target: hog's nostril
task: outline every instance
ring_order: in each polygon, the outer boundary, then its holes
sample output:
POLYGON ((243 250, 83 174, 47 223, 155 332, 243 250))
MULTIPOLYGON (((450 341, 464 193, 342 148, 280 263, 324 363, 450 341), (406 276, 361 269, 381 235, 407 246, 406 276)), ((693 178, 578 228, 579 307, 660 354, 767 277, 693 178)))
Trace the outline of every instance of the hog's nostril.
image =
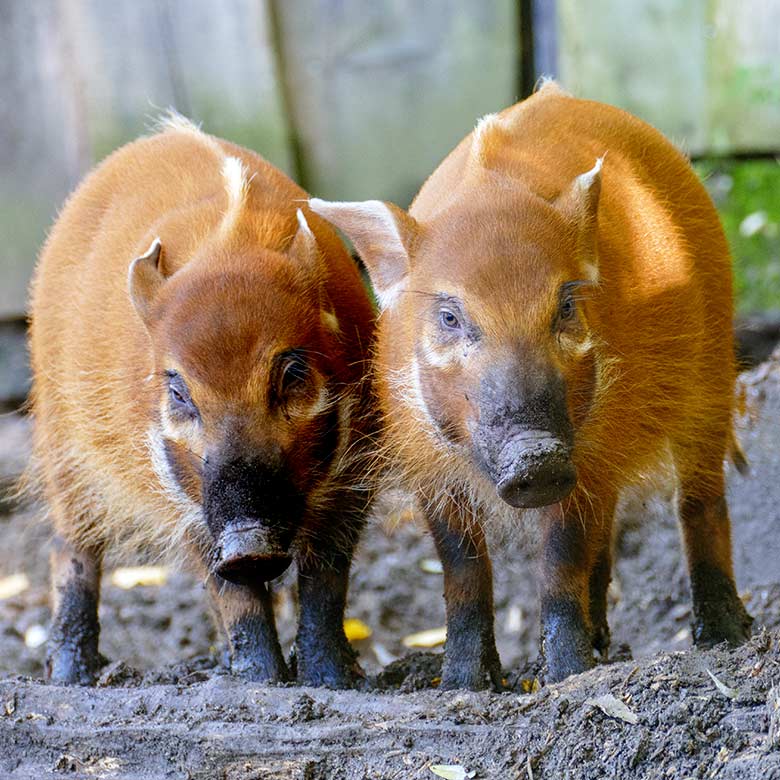
POLYGON ((497 492, 504 501, 512 506, 519 508, 528 508, 545 506, 559 502, 570 493, 576 482, 576 474, 573 466, 568 462, 557 464, 555 468, 540 469, 530 478, 526 475, 518 477, 511 476, 500 481, 497 486, 497 492))

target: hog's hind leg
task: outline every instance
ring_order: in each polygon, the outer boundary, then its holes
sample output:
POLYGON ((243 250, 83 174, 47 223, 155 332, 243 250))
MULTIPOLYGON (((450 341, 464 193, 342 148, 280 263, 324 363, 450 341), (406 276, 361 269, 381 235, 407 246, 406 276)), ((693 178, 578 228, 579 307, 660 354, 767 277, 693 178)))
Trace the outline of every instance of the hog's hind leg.
POLYGON ((46 663, 46 675, 52 682, 68 684, 89 685, 93 683, 104 661, 98 651, 99 631, 98 608, 101 572, 101 557, 97 552, 78 549, 57 535, 54 540, 50 560, 52 599, 52 619, 47 648, 46 663))
POLYGON ((693 640, 698 647, 710 647, 724 641, 736 647, 750 637, 752 620, 738 595, 733 574, 730 520, 726 502, 723 469, 723 454, 725 447, 712 446, 713 439, 702 433, 699 447, 675 448, 675 462, 680 483, 679 505, 678 510, 688 564, 693 606, 693 640))
POLYGON ((289 680, 289 673, 283 656, 276 629, 270 586, 261 581, 250 586, 234 584, 212 574, 208 580, 208 588, 228 640, 230 653, 231 673, 246 679, 259 682, 284 682, 289 680))

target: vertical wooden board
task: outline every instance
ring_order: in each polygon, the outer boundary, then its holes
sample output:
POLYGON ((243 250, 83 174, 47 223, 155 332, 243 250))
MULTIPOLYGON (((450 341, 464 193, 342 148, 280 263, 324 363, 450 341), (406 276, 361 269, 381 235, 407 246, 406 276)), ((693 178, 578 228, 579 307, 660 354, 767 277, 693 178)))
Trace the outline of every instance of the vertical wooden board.
POLYGON ((67 194, 75 185, 88 162, 88 152, 80 100, 80 87, 69 42, 64 34, 63 5, 53 0, 27 3, 4 0, 0 8, 0 319, 21 317, 26 311, 27 288, 38 251, 50 223, 67 194))
POLYGON ((695 153, 703 150, 707 136, 706 60, 708 33, 705 0, 592 0, 586 4, 578 0, 558 0, 559 44, 559 77, 562 85, 578 96, 607 102, 624 108, 658 127, 684 150, 695 153))
POLYGON ((736 3, 731 0, 710 0, 708 68, 709 119, 708 150, 722 153, 780 150, 780 4, 775 0, 746 0, 736 3))
POLYGON ((287 122, 283 110, 272 45, 267 0, 222 0, 217 5, 210 0, 178 1, 166 3, 165 26, 169 32, 177 91, 184 94, 186 111, 203 123, 209 131, 255 150, 286 171, 292 174, 287 122))
POLYGON ((225 0, 217 5, 207 0, 138 0, 106 3, 101 0, 80 0, 79 13, 73 15, 72 35, 80 42, 80 69, 84 76, 93 153, 97 159, 151 126, 164 109, 172 107, 203 125, 205 130, 253 147, 284 168, 290 168, 285 121, 281 108, 268 33, 266 0, 225 0))
POLYGON ((283 168, 290 169, 290 154, 269 37, 266 0, 225 0, 217 5, 206 0, 37 0, 33 3, 0 0, 0 279, 0 318, 24 315, 26 291, 38 249, 61 203, 92 164, 148 128, 164 109, 172 105, 203 124, 205 129, 256 149, 283 168))
POLYGON ((387 198, 406 205, 424 180, 446 153, 471 129, 480 115, 503 108, 516 100, 518 40, 514 0, 495 0, 477 3, 461 0, 421 2, 414 0, 377 0, 369 4, 358 0, 275 0, 291 111, 304 162, 305 185, 318 196, 337 199, 387 198))

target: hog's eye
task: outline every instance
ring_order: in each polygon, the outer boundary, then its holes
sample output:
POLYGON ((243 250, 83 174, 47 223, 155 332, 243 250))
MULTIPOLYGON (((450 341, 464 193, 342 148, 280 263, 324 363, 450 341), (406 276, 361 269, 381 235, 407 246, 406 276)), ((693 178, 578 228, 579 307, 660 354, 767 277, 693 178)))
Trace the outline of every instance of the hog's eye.
POLYGON ((439 321, 442 328, 448 331, 458 330, 460 327, 460 322, 458 318, 451 310, 443 308, 439 313, 439 321))
POLYGON ((571 320, 574 316, 576 312, 576 305, 572 296, 568 295, 561 302, 559 315, 562 322, 571 320))
POLYGON ((175 371, 170 370, 165 372, 168 378, 168 388, 170 404, 172 412, 182 417, 190 418, 194 418, 198 416, 198 411, 192 399, 186 384, 181 376, 175 371))
POLYGON ((305 357, 300 352, 291 352, 284 357, 281 364, 280 387, 282 394, 286 394, 298 387, 302 386, 308 378, 310 369, 305 357))

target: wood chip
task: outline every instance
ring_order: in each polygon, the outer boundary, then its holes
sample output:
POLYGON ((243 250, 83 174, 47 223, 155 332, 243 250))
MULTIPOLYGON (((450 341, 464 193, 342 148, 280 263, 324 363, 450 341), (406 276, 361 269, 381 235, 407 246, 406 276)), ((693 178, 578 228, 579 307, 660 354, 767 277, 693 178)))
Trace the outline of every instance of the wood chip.
POLYGON ((604 695, 588 699, 585 703, 597 707, 606 715, 623 721, 633 725, 638 722, 638 716, 624 703, 611 694, 604 694, 604 695))
POLYGON ((163 585, 167 582, 168 574, 168 568, 164 566, 138 566, 136 567, 123 567, 115 569, 110 575, 109 579, 111 584, 123 589, 128 590, 140 586, 159 586, 163 585))
POLYGON ((0 600, 11 598, 23 592, 29 588, 30 584, 29 580, 26 574, 22 573, 17 573, 0 579, 0 600))
POLYGON ((718 691, 727 698, 734 699, 738 697, 738 691, 734 688, 729 687, 720 680, 708 669, 705 669, 714 683, 718 691))
POLYGON ((769 748, 780 748, 780 687, 773 686, 767 698, 767 707, 769 718, 769 726, 767 738, 769 748))
POLYGON ((440 560, 432 558, 425 558, 420 561, 419 566, 422 571, 431 574, 443 574, 443 569, 442 564, 440 560))
POLYGON ((430 648, 442 645, 446 639, 446 627, 439 627, 418 632, 408 635, 402 639, 402 643, 405 647, 412 648, 430 648))
POLYGON ((468 772, 462 767, 457 765, 433 765, 429 767, 431 772, 440 777, 445 778, 445 780, 465 780, 468 778, 472 778, 476 775, 474 771, 468 772))
POLYGON ((344 631, 348 641, 359 641, 367 639, 372 636, 373 632, 369 626, 358 618, 346 618, 344 621, 344 631))
POLYGON ((39 624, 32 624, 26 631, 24 635, 24 641, 26 646, 32 650, 41 646, 47 641, 48 635, 47 629, 43 626, 39 624))

